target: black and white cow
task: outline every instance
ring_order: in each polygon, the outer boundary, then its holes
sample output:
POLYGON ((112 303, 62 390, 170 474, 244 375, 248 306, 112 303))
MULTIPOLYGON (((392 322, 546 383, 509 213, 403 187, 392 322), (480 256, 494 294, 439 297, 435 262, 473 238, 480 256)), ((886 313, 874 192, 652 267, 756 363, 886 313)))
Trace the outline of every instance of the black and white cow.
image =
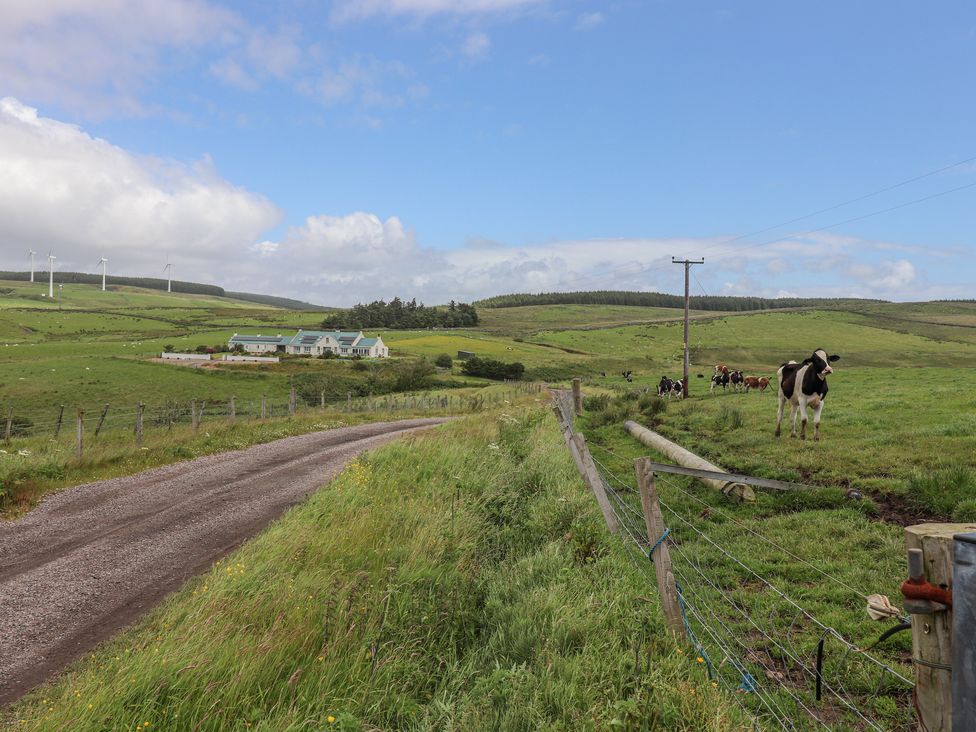
POLYGON ((730 374, 727 370, 716 372, 712 377, 711 382, 710 391, 714 392, 716 387, 720 387, 727 392, 731 378, 730 374))
POLYGON ((744 385, 744 377, 743 372, 739 370, 730 372, 729 377, 733 390, 737 392, 741 390, 744 385))
POLYGON ((658 387, 658 396, 661 397, 670 396, 673 382, 669 377, 663 376, 660 381, 658 387))
POLYGON ((684 396, 684 383, 682 379, 672 381, 671 395, 681 400, 684 396))
POLYGON ((818 349, 811 356, 799 364, 794 361, 782 364, 777 373, 779 381, 779 403, 775 436, 780 436, 785 403, 789 401, 791 408, 791 437, 796 437, 796 416, 798 410, 801 418, 800 439, 806 439, 807 409, 813 410, 814 424, 814 440, 819 440, 819 428, 823 406, 828 390, 826 377, 834 371, 829 364, 840 359, 838 355, 829 355, 822 349, 818 349))

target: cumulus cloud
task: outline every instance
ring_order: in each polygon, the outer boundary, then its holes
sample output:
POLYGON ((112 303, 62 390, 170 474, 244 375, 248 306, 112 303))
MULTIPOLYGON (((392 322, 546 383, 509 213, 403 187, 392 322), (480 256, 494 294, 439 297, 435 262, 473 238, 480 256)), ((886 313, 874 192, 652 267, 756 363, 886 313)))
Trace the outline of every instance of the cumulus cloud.
POLYGON ((0 179, 0 245, 8 266, 16 265, 19 251, 55 249, 60 267, 85 271, 103 254, 112 260, 113 266, 133 274, 157 274, 168 251, 179 264, 180 277, 220 281, 223 269, 281 218, 278 208, 261 195, 236 187, 219 175, 209 158, 192 164, 138 156, 98 138, 91 137, 77 127, 37 115, 37 110, 9 97, 0 100, 0 168, 6 172, 0 179))
POLYGON ((100 0, 96 2, 81 0, 5 0, 0 18, 0 73, 5 93, 40 102, 56 103, 70 109, 97 116, 114 113, 142 114, 149 111, 139 99, 142 88, 158 73, 167 54, 183 53, 229 42, 244 24, 235 13, 201 0, 100 0))

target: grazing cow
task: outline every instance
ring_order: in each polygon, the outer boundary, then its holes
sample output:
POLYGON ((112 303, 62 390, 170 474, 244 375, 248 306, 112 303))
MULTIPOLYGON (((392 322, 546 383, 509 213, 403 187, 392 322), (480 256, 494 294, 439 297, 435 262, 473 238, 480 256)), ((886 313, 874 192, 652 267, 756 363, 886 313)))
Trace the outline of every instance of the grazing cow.
POLYGON ((730 374, 727 372, 718 372, 712 377, 711 382, 710 391, 714 392, 714 389, 718 386, 722 387, 723 389, 727 391, 730 381, 730 374))
POLYGON ((632 371, 630 370, 626 370, 628 371, 622 371, 621 374, 628 382, 632 382, 633 380, 632 375, 632 371))
POLYGON ((739 391, 742 387, 744 379, 742 371, 738 370, 732 371, 729 375, 729 379, 731 384, 734 391, 739 391))
POLYGON ((782 364, 777 373, 779 380, 779 402, 775 437, 780 435, 784 408, 787 401, 791 403, 791 437, 796 438, 796 417, 798 410, 801 418, 800 439, 806 439, 807 407, 813 410, 814 420, 814 440, 819 440, 819 427, 824 401, 828 391, 826 377, 834 371, 829 364, 840 359, 837 355, 829 355, 822 349, 818 349, 808 358, 798 364, 794 361, 782 364))
POLYGON ((747 393, 750 389, 759 389, 759 377, 752 376, 744 377, 744 385, 747 393))
POLYGON ((728 367, 724 364, 719 363, 715 365, 714 370, 715 375, 722 373, 729 373, 728 367))
POLYGON ((658 386, 658 396, 661 397, 670 396, 673 383, 671 379, 666 376, 662 376, 658 386))
POLYGON ((761 392, 764 392, 767 387, 769 386, 770 380, 768 377, 759 377, 759 388, 761 392))
POLYGON ((682 379, 672 381, 672 388, 671 395, 677 397, 678 399, 682 399, 684 395, 684 384, 682 379))

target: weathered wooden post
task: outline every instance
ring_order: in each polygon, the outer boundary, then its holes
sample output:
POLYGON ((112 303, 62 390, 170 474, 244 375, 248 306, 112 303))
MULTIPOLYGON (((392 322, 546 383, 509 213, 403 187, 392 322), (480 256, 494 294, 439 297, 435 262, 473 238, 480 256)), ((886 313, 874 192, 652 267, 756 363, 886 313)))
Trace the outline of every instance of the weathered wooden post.
POLYGON ((197 400, 191 400, 191 424, 193 432, 197 432, 199 425, 199 417, 197 404, 197 400))
POLYGON ((603 514, 609 530, 613 533, 618 533, 620 529, 619 523, 607 496, 602 477, 597 469, 585 442, 583 435, 574 432, 572 439, 579 454, 581 463, 583 467, 583 477, 593 493, 603 514))
POLYGON ((94 433, 97 438, 103 425, 105 419, 109 410, 109 404, 105 404, 98 421, 94 433))
POLYGON ((976 533, 956 533, 954 540, 953 586, 954 590, 953 617, 953 676, 952 680, 953 724, 957 730, 976 729, 976 533))
POLYGON ((347 411, 350 412, 352 411, 352 397, 351 392, 347 392, 347 411))
POLYGON ((320 407, 324 409, 326 405, 325 391, 324 390, 320 392, 320 407))
MULTIPOLYGON (((931 523, 906 527, 905 533, 909 567, 909 579, 902 584, 905 610, 911 614, 913 655, 916 679, 916 705, 921 726, 929 732, 947 732, 953 728, 953 594, 953 569, 954 535, 976 530, 976 524, 946 524, 931 523)), ((956 725, 957 730, 967 729, 956 725)))
POLYGON ((267 399, 266 395, 262 395, 261 400, 261 406, 260 410, 261 419, 267 419, 267 399))
POLYGON ((83 410, 79 409, 77 410, 76 437, 76 455, 79 461, 83 458, 84 439, 84 414, 83 410))
POLYGON ((666 540, 667 530, 660 507, 656 490, 654 474, 650 467, 648 458, 640 458, 635 461, 635 470, 637 477, 651 560, 653 561, 661 603, 667 626, 678 637, 685 638, 686 634, 681 613, 668 545, 666 540))
POLYGON ((136 407, 135 436, 135 440, 137 448, 141 448, 143 443, 143 418, 145 405, 141 402, 139 402, 136 407))
POLYGON ((297 399, 296 390, 294 387, 290 389, 289 395, 288 410, 290 416, 294 416, 296 411, 297 399))
POLYGON ((13 408, 11 407, 8 412, 5 428, 5 442, 9 444, 11 438, 13 419, 13 408))
POLYGON ((581 378, 574 378, 572 381, 572 393, 574 410, 575 416, 581 416, 583 412, 583 405, 581 385, 581 378))
POLYGON ((60 405, 59 412, 55 428, 54 439, 58 437, 62 425, 65 405, 60 405))
POLYGON ((232 395, 229 399, 228 408, 228 415, 230 420, 233 421, 236 419, 236 405, 235 396, 232 395))

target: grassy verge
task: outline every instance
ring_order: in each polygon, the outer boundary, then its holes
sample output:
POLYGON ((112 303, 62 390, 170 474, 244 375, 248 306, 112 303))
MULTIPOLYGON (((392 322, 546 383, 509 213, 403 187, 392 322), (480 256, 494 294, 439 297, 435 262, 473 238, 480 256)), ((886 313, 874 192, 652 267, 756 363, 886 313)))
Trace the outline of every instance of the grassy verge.
POLYGON ((710 684, 699 666, 670 641, 643 573, 628 561, 619 542, 607 536, 592 498, 583 489, 551 417, 539 405, 511 406, 506 414, 474 416, 382 448, 360 458, 335 481, 160 606, 142 621, 48 686, 37 690, 10 710, 9 725, 18 729, 166 730, 601 729, 736 730, 747 726, 735 703, 710 684))
POLYGON ((96 438, 88 426, 83 457, 79 460, 76 455, 73 420, 66 421, 59 440, 42 437, 15 438, 0 447, 0 519, 16 517, 31 508, 48 493, 87 482, 126 475, 178 461, 247 447, 298 434, 370 422, 394 420, 420 416, 447 416, 502 403, 515 398, 509 387, 496 386, 480 389, 457 389, 446 392, 428 392, 406 396, 397 394, 398 409, 386 409, 387 400, 354 400, 354 412, 332 406, 325 409, 302 409, 293 417, 250 419, 205 418, 196 433, 187 425, 175 424, 171 428, 146 426, 143 448, 136 448, 130 426, 107 429, 96 438), (451 406, 443 408, 438 400, 443 395, 451 396, 451 406))

